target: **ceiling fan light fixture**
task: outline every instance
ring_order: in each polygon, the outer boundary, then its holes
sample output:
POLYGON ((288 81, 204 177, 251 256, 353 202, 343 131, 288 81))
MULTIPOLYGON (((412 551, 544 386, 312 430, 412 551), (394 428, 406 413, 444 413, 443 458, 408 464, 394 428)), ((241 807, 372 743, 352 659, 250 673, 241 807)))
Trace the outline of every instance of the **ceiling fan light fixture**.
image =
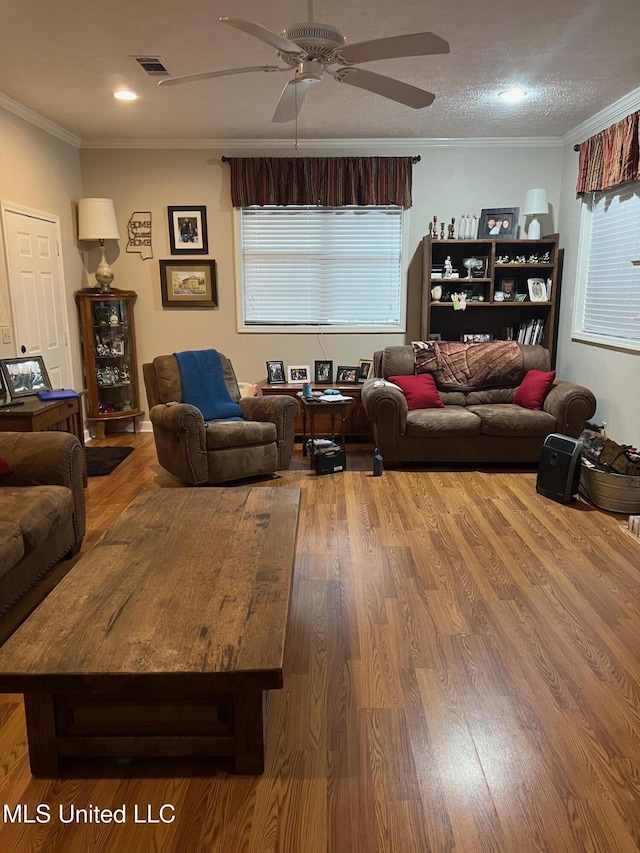
POLYGON ((497 95, 501 100, 507 103, 516 103, 520 101, 525 97, 526 93, 521 87, 512 87, 502 91, 497 95))

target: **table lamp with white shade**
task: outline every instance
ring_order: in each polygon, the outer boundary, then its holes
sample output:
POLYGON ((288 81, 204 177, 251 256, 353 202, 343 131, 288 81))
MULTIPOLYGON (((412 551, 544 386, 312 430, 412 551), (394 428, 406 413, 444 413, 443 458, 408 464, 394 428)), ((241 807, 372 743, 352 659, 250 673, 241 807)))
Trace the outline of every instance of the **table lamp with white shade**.
POLYGON ((113 200, 106 198, 83 198, 78 201, 78 240, 98 241, 100 245, 100 260, 95 273, 96 280, 102 292, 110 292, 114 275, 105 257, 105 240, 118 240, 120 236, 117 224, 113 200))
POLYGON ((548 201, 546 188, 538 188, 536 189, 531 189, 526 192, 524 207, 524 214, 533 216, 527 233, 528 239, 540 239, 541 233, 540 224, 536 216, 548 213, 548 201))

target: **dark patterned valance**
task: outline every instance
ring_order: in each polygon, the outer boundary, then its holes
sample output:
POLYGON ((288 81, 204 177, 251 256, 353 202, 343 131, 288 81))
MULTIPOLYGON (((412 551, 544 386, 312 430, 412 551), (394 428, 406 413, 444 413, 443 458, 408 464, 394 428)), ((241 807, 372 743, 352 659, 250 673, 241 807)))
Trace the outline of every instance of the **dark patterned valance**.
POLYGON ((576 191, 578 196, 591 192, 613 188, 627 182, 640 180, 639 120, 640 112, 636 112, 583 142, 579 147, 579 173, 576 191))
POLYGON ((261 158, 229 158, 231 173, 231 198, 234 207, 277 205, 314 205, 331 207, 344 206, 395 205, 407 208, 411 207, 412 157, 353 157, 287 158, 265 157, 261 158))

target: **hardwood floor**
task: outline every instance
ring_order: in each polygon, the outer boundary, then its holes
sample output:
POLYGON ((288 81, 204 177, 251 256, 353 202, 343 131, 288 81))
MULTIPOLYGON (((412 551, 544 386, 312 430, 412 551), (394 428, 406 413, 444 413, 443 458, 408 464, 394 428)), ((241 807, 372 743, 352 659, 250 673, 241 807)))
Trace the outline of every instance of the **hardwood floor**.
MULTIPOLYGON (((265 775, 239 778, 199 763, 143 762, 72 766, 61 780, 33 780, 29 773, 21 696, 0 696, 0 805, 26 804, 31 820, 39 803, 51 805, 50 823, 11 823, 5 810, 0 828, 0 849, 10 851, 132 851, 254 853, 488 853, 619 853, 640 850, 640 544, 620 529, 627 518, 608 514, 580 502, 563 506, 537 496, 532 471, 402 470, 371 477, 371 448, 353 447, 346 473, 316 478, 298 453, 291 471, 268 485, 301 485, 302 496, 293 600, 283 690, 270 694, 265 775), (125 824, 67 824, 71 807, 112 809, 127 805, 125 824), (163 803, 176 808, 173 823, 134 823, 134 815, 156 819, 163 803)), ((183 488, 157 465, 151 434, 110 437, 100 444, 132 444, 136 449, 111 476, 91 479, 87 490, 89 527, 84 549, 94 543, 142 488, 183 488)))

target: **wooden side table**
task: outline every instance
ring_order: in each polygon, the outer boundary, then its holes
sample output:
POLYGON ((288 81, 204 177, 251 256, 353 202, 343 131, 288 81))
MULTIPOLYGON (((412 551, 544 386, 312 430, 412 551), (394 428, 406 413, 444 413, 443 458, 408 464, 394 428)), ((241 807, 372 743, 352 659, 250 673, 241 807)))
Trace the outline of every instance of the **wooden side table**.
MULTIPOLYGON (((330 435, 336 434, 334 429, 335 417, 340 416, 340 444, 344 449, 346 434, 346 418, 349 407, 354 400, 339 400, 334 402, 322 401, 316 398, 306 399, 300 395, 299 399, 302 406, 303 428, 303 456, 307 454, 307 412, 309 416, 309 428, 312 447, 316 437, 315 418, 317 413, 328 414, 330 418, 330 435)), ((311 465, 313 468, 313 456, 311 456, 311 465)))
MULTIPOLYGON (((311 383, 314 390, 323 391, 329 388, 335 388, 343 395, 351 398, 353 403, 347 412, 346 421, 346 433, 350 439, 373 442, 372 427, 366 415, 361 399, 361 393, 362 385, 338 383, 311 383)), ((284 395, 297 397, 301 390, 301 383, 279 383, 261 385, 260 393, 264 396, 271 396, 284 395)), ((321 424, 321 429, 329 429, 329 418, 325 411, 319 415, 315 426, 321 424)), ((302 405, 301 414, 296 418, 294 427, 296 435, 300 436, 303 430, 302 415, 302 405)))

